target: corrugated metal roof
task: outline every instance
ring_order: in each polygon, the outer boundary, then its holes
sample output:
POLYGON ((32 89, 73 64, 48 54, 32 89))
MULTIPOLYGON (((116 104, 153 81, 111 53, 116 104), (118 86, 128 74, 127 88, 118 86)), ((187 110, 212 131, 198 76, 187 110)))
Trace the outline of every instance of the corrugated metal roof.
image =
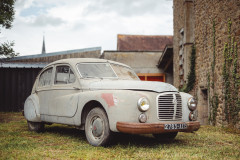
POLYGON ((166 45, 168 44, 172 44, 173 42, 173 36, 161 35, 152 36, 148 35, 118 35, 117 40, 117 50, 120 51, 163 51, 166 45))
POLYGON ((49 53, 43 54, 32 55, 26 56, 20 56, 9 59, 9 61, 19 60, 28 59, 37 58, 48 57, 52 56, 63 55, 77 53, 92 51, 96 51, 100 50, 101 52, 101 47, 92 47, 94 48, 89 48, 81 49, 71 50, 56 52, 49 53))
POLYGON ((0 68, 41 68, 45 67, 48 63, 0 63, 0 68))

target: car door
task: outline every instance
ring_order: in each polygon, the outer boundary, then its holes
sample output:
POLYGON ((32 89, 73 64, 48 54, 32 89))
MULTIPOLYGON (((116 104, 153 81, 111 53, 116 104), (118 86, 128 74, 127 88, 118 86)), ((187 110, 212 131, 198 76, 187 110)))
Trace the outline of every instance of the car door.
POLYGON ((52 66, 45 69, 45 70, 41 72, 39 77, 37 86, 36 93, 39 99, 40 112, 41 116, 48 115, 49 102, 51 101, 51 89, 53 81, 53 68, 52 66))
POLYGON ((56 65, 54 80, 51 93, 52 99, 50 103, 49 104, 49 110, 48 115, 52 116, 65 117, 73 117, 75 114, 77 110, 78 102, 79 98, 78 94, 80 91, 79 85, 75 75, 73 71, 69 65, 65 64, 58 64, 60 65, 56 65))

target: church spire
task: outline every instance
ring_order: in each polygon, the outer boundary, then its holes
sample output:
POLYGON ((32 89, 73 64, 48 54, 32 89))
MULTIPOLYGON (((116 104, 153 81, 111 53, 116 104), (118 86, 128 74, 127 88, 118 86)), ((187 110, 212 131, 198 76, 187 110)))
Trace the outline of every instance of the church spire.
POLYGON ((45 36, 43 36, 43 41, 42 50, 42 54, 46 54, 45 45, 45 36))

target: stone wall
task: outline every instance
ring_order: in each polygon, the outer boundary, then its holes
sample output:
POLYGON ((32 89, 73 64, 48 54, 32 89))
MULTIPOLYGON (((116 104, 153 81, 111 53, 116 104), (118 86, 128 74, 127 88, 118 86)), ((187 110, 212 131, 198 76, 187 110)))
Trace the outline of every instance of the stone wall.
MULTIPOLYGON (((226 1, 214 0, 210 1, 206 0, 200 1, 195 1, 195 40, 197 52, 196 66, 197 80, 197 84, 196 89, 200 90, 199 86, 203 86, 206 87, 207 78, 207 74, 210 73, 210 77, 214 83, 214 87, 215 93, 219 95, 219 103, 217 115, 216 119, 217 121, 217 125, 226 125, 223 109, 224 110, 223 80, 222 69, 223 69, 224 57, 223 55, 224 51, 224 45, 228 40, 228 20, 231 19, 232 25, 232 36, 234 36, 239 49, 240 47, 240 1, 232 0, 226 1), (216 45, 215 49, 216 53, 216 63, 214 72, 214 76, 211 75, 211 65, 213 61, 213 19, 215 22, 215 41, 216 45)), ((238 48, 238 58, 240 63, 240 51, 238 48)), ((210 96, 213 97, 213 91, 211 91, 210 96)), ((200 97, 201 95, 201 91, 198 91, 200 97)), ((210 88, 213 89, 213 87, 210 88)))
POLYGON ((180 85, 180 79, 179 74, 180 76, 179 63, 179 42, 180 44, 182 40, 182 36, 180 32, 183 27, 184 29, 184 9, 183 4, 184 6, 184 1, 176 0, 174 0, 173 3, 173 7, 174 11, 173 14, 174 20, 173 24, 174 28, 173 47, 173 54, 174 52, 173 61, 173 72, 174 82, 173 84, 178 88, 180 85))
MULTIPOLYGON (((238 49, 238 66, 240 66, 240 0, 230 0, 226 1, 216 0, 203 0, 199 1, 181 0, 174 0, 174 85, 178 88, 180 85, 178 69, 179 70, 178 48, 179 48, 180 35, 179 30, 185 27, 184 22, 187 15, 183 13, 185 5, 189 1, 193 3, 194 9, 194 20, 193 18, 194 26, 194 41, 196 48, 196 80, 195 87, 191 93, 197 96, 199 104, 199 120, 204 124, 208 124, 209 109, 209 97, 212 98, 215 92, 218 96, 219 100, 219 104, 217 110, 216 125, 226 125, 224 110, 223 78, 223 71, 224 55, 223 57, 224 49, 224 45, 228 40, 228 20, 231 19, 232 25, 232 36, 234 36, 237 43, 238 49), (214 47, 213 38, 214 33, 213 26, 213 21, 215 21, 215 44, 216 62, 214 70, 214 73, 212 73, 213 54, 214 47), (211 82, 214 82, 214 87, 212 86, 208 87, 208 73, 210 76, 211 82), (210 96, 208 94, 210 89, 210 96)), ((238 67, 238 73, 240 70, 238 67)))

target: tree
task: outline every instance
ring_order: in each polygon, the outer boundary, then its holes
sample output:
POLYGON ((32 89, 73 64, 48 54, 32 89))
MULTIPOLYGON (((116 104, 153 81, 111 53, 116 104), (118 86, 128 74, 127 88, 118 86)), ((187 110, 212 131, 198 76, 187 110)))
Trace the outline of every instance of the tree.
MULTIPOLYGON (((9 29, 12 27, 12 23, 14 19, 14 13, 15 15, 14 6, 15 0, 0 0, 0 34, 2 28, 9 29)), ((4 55, 9 58, 14 57, 18 55, 18 53, 15 53, 15 52, 12 47, 14 46, 14 42, 13 41, 11 42, 5 42, 1 44, 0 45, 0 55, 4 55)))
POLYGON ((16 54, 12 47, 14 46, 14 42, 4 42, 4 43, 0 45, 0 55, 3 55, 7 57, 7 58, 11 58, 17 56, 18 54, 17 52, 16 54))

